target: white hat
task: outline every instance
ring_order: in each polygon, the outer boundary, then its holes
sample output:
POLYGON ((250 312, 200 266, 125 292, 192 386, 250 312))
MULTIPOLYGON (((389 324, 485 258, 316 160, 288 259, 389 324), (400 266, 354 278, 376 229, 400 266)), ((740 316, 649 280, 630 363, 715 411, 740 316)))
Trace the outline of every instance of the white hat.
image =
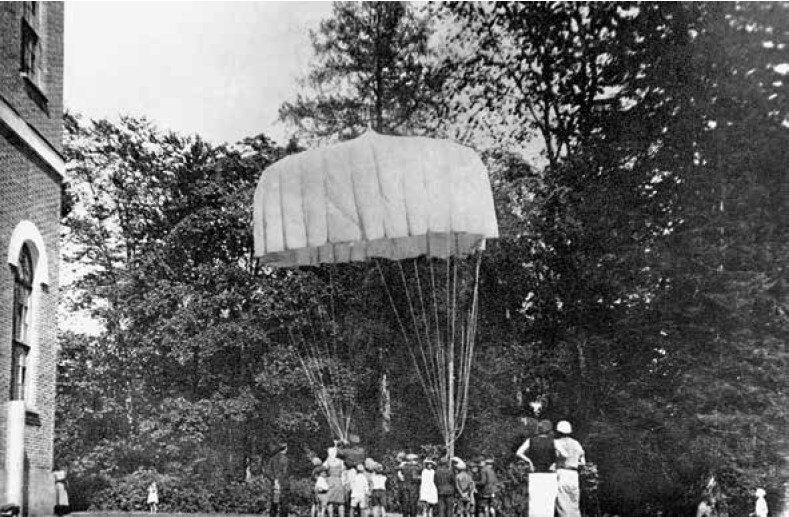
POLYGON ((765 490, 761 488, 758 488, 755 492, 755 496, 758 497, 764 497, 766 494, 765 490))
POLYGON ((563 421, 558 422, 556 426, 556 431, 563 434, 571 434, 572 432, 572 428, 571 424, 567 421, 563 420, 563 421))

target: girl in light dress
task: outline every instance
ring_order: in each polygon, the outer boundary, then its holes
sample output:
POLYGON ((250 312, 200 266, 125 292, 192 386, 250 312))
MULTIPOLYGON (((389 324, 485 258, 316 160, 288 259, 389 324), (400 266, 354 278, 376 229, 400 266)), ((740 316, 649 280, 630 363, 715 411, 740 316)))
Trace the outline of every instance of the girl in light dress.
POLYGON ((435 462, 430 459, 426 459, 424 463, 424 467, 421 473, 421 477, 419 501, 422 508, 422 517, 432 517, 434 508, 438 501, 438 493, 434 478, 435 472, 435 462))
POLYGON ((157 513, 158 509, 158 504, 159 500, 158 495, 158 488, 156 482, 151 482, 147 489, 147 503, 149 507, 150 513, 157 513))
POLYGON ((764 489, 758 488, 754 494, 756 498, 755 507, 755 511, 749 515, 755 517, 768 517, 768 506, 765 499, 766 493, 764 489))

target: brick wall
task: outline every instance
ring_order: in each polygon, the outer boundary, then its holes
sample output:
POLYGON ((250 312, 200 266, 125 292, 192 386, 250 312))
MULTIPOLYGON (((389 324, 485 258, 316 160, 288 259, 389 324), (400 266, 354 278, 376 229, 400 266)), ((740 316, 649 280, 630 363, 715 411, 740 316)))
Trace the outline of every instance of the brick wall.
MULTIPOLYGON (((45 169, 30 152, 0 135, 0 259, 0 305, 3 309, 0 313, 0 401, 9 400, 12 324, 11 308, 13 297, 13 273, 6 260, 9 241, 16 224, 23 220, 30 220, 35 224, 43 238, 49 265, 49 284, 46 290, 41 289, 34 316, 38 337, 37 341, 38 353, 36 406, 41 425, 27 425, 25 431, 25 446, 30 468, 30 498, 31 510, 35 499, 48 500, 52 482, 48 475, 52 469, 54 426, 57 331, 60 190, 59 180, 45 169)), ((5 412, 0 414, 0 472, 4 467, 5 455, 5 412)), ((40 279, 33 279, 37 285, 40 279)))
MULTIPOLYGON (((60 177, 23 141, 0 122, 0 500, 5 498, 5 458, 6 424, 5 401, 9 399, 11 368, 13 273, 6 260, 11 234, 20 221, 29 220, 36 226, 43 239, 48 261, 48 285, 46 289, 38 288, 40 294, 35 301, 33 323, 36 327, 38 355, 35 379, 28 380, 36 383, 37 422, 31 420, 25 428, 25 452, 27 457, 25 506, 28 514, 34 516, 51 514, 54 501, 54 485, 51 476, 53 453, 57 338, 60 192, 60 177)), ((63 8, 63 3, 39 2, 40 16, 38 30, 43 56, 43 72, 41 88, 31 88, 31 83, 20 74, 21 56, 21 25, 24 3, 0 2, 0 96, 37 132, 59 151, 62 147, 63 8)), ((40 287, 41 278, 34 278, 34 283, 40 287)))
POLYGON ((0 95, 17 110, 19 114, 59 151, 62 149, 63 73, 63 24, 64 4, 55 2, 40 2, 41 14, 40 38, 42 47, 44 75, 42 89, 47 102, 41 103, 35 91, 31 91, 30 84, 20 75, 21 55, 21 24, 24 2, 0 2, 0 95))

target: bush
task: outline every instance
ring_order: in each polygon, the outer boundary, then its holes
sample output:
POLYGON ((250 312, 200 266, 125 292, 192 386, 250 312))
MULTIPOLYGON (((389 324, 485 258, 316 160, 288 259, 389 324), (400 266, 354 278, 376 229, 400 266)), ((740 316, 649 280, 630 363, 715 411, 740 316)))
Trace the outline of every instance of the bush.
POLYGON ((528 515, 528 478, 529 470, 526 463, 522 461, 511 462, 503 471, 496 472, 499 474, 500 487, 499 496, 500 513, 503 515, 528 515))
MULTIPOLYGON (((218 480, 207 484, 189 473, 179 476, 161 474, 153 470, 140 469, 120 478, 109 479, 107 487, 92 494, 90 509, 106 511, 138 511, 147 509, 147 487, 153 480, 157 483, 159 491, 159 510, 163 512, 192 513, 245 513, 249 514, 264 513, 268 509, 271 489, 269 481, 263 477, 257 477, 248 482, 234 482, 224 483, 218 480)), ((298 515, 308 515, 312 502, 312 479, 296 479, 291 483, 290 503, 292 511, 298 515)))

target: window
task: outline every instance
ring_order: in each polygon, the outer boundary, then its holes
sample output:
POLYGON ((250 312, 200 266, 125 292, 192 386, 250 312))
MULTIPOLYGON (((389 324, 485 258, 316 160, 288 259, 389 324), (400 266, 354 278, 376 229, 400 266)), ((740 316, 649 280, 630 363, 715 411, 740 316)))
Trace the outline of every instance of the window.
POLYGON ((33 263, 32 256, 27 244, 21 247, 18 265, 15 271, 13 308, 12 343, 12 364, 10 394, 10 400, 24 400, 27 370, 27 359, 30 349, 29 338, 30 340, 31 299, 33 283, 33 263))
POLYGON ((43 83, 42 67, 42 59, 41 40, 39 36, 41 11, 40 7, 38 2, 24 2, 24 6, 21 31, 21 63, 20 69, 23 76, 30 80, 36 87, 41 88, 43 83))

